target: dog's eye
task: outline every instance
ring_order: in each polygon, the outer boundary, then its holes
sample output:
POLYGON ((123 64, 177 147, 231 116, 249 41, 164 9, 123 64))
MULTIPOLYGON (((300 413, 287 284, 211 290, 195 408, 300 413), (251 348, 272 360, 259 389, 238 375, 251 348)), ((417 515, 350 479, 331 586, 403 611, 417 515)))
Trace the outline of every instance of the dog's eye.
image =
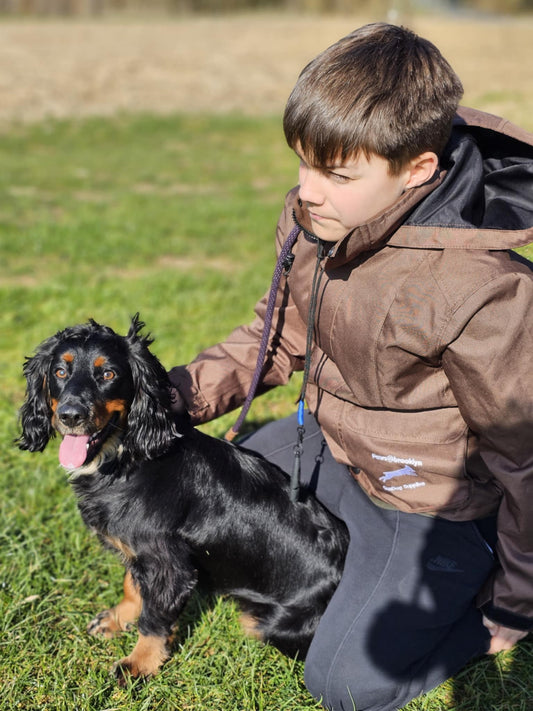
POLYGON ((60 367, 55 370, 55 376, 60 379, 63 379, 67 377, 67 372, 65 368, 60 367))
POLYGON ((115 372, 111 370, 104 370, 102 375, 103 379, 107 381, 111 380, 115 378, 115 372))

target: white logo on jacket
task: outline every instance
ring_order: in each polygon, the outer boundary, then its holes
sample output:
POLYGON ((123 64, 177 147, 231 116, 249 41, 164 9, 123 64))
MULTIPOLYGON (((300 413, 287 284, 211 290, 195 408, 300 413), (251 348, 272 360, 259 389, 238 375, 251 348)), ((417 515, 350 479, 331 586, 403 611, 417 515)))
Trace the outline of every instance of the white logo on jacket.
POLYGON ((393 455, 379 455, 372 452, 372 458, 376 460, 394 463, 404 464, 403 468, 387 471, 383 471, 383 475, 379 478, 383 485, 384 491, 399 491, 407 489, 414 489, 426 485, 426 482, 422 481, 406 483, 395 486, 385 486, 386 482, 401 477, 417 477, 419 475, 413 467, 422 466, 423 462, 412 458, 407 459, 397 457, 393 455))

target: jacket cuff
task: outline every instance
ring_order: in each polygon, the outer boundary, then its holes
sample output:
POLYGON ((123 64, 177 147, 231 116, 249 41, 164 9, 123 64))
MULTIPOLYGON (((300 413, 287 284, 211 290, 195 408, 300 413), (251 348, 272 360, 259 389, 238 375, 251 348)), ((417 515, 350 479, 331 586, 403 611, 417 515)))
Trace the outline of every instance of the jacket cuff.
POLYGON ((529 617, 523 616, 495 606, 489 602, 484 604, 480 608, 481 612, 489 619, 497 624, 513 629, 529 632, 533 630, 533 620, 529 617))
POLYGON ((178 366, 171 369, 168 373, 169 380, 172 386, 178 390, 179 394, 183 399, 194 424, 198 424, 204 421, 207 409, 208 409, 208 404, 202 394, 194 384, 186 366, 178 366))

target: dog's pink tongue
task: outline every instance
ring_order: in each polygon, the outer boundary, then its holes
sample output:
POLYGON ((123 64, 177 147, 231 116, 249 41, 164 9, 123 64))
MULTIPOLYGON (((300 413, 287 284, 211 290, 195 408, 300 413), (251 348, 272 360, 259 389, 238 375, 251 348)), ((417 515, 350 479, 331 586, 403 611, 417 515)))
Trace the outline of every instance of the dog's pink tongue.
POLYGON ((73 469, 81 467, 85 461, 87 454, 87 445, 89 440, 89 436, 81 435, 66 435, 62 441, 59 450, 59 460, 61 465, 68 469, 73 469))

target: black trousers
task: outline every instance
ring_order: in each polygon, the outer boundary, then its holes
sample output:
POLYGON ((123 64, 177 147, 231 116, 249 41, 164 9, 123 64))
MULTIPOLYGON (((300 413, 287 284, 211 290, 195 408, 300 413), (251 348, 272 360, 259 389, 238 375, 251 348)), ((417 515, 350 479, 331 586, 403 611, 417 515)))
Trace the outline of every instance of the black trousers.
MULTIPOLYGON (((490 638, 474 602, 476 593, 495 565, 494 555, 475 522, 452 522, 442 519, 380 508, 373 503, 353 480, 346 467, 333 460, 314 417, 306 414, 302 479, 309 484, 323 504, 348 525, 350 541, 343 577, 319 625, 306 660, 305 681, 310 693, 328 709, 335 711, 392 711, 402 707, 415 697, 437 686, 458 671, 470 660, 488 650, 490 638)), ((247 447, 260 452, 287 472, 291 472, 296 431, 295 416, 268 424, 241 442, 247 447)), ((484 530, 492 527, 495 531, 494 521, 484 521, 484 530)))

